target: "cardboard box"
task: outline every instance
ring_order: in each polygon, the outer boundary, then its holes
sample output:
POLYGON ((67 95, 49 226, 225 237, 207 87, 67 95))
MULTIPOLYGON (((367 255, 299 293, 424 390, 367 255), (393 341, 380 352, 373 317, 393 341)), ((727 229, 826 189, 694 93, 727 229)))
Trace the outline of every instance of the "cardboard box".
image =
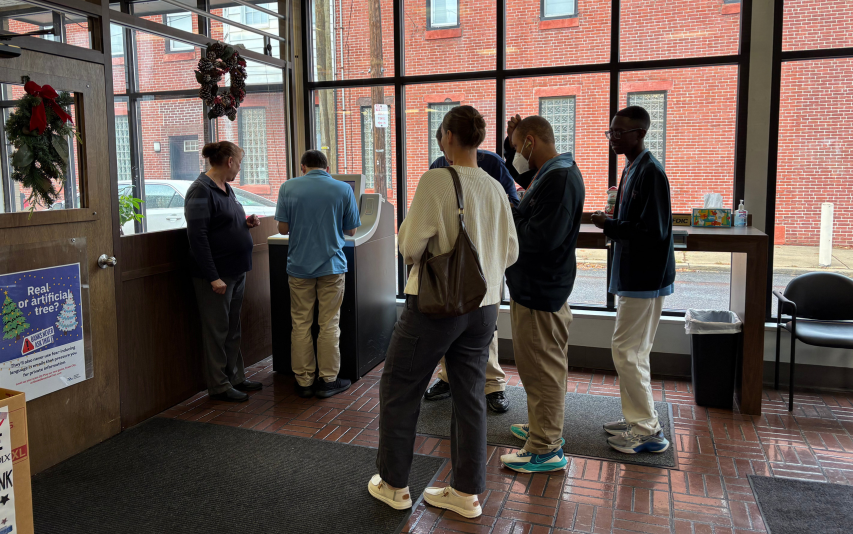
POLYGON ((5 461, 0 463, 0 477, 9 468, 5 465, 7 453, 12 462, 12 479, 14 491, 16 534, 34 534, 31 483, 30 461, 28 452, 28 434, 25 393, 0 388, 0 407, 8 406, 9 416, 11 427, 11 434, 12 452, 0 451, 0 459, 5 461))
POLYGON ((692 226, 697 227, 731 227, 732 222, 731 209, 708 209, 704 208, 700 209, 693 209, 692 226))

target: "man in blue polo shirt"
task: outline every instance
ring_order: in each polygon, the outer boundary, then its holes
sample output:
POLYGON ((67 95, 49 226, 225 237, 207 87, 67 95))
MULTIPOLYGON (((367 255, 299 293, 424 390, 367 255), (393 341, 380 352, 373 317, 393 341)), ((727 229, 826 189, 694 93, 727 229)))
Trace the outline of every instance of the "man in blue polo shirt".
POLYGON ((349 388, 351 381, 337 377, 340 368, 339 327, 340 308, 343 301, 347 263, 342 249, 345 243, 344 234, 352 236, 361 224, 353 190, 350 186, 331 177, 326 156, 318 150, 308 150, 301 158, 302 176, 289 179, 280 187, 275 218, 281 234, 290 234, 287 268, 291 297, 292 332, 291 337, 291 361, 296 380, 296 392, 301 397, 330 397, 349 388), (319 330, 316 365, 311 330, 313 323, 315 301, 319 306, 318 315, 319 330), (319 365, 319 376, 315 376, 319 365))

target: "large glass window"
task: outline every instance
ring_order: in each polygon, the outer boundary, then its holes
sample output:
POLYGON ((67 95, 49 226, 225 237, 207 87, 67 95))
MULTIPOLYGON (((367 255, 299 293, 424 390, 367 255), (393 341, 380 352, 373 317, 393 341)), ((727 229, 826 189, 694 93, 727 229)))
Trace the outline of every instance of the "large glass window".
MULTIPOLYGON (((399 213, 405 214, 424 171, 442 154, 434 136, 444 114, 453 106, 470 104, 485 116, 488 136, 480 148, 501 153, 508 116, 544 115, 553 126, 558 151, 572 153, 585 181, 587 212, 605 208, 608 188, 616 186, 625 160, 612 153, 605 135, 613 112, 630 104, 644 106, 653 118, 646 141, 650 150, 667 168, 675 213, 685 213, 704 203, 704 193, 721 193, 726 207, 734 207, 734 190, 743 186, 736 159, 744 157, 743 138, 736 135, 739 91, 743 90, 738 70, 750 51, 740 49, 740 3, 721 0, 658 2, 623 0, 616 9, 611 1, 541 0, 533 2, 505 0, 506 14, 497 14, 494 0, 474 4, 452 0, 402 0, 401 26, 396 33, 392 21, 380 25, 395 4, 390 0, 353 5, 353 25, 348 22, 347 6, 328 0, 311 1, 313 70, 305 76, 315 111, 314 132, 307 132, 328 155, 336 172, 353 172, 354 163, 368 176, 386 163, 376 142, 389 142, 368 124, 373 104, 385 101, 400 105, 401 125, 391 112, 391 144, 402 142, 405 165, 399 170, 400 181, 388 195, 400 197, 399 213), (404 58, 404 67, 379 100, 369 88, 350 87, 393 72, 389 50, 404 58), (611 29, 615 20, 621 20, 619 42, 612 42, 611 29), (354 103, 354 92, 371 98, 354 103), (497 28, 498 18, 505 20, 506 32, 497 28), (353 131, 357 112, 362 132, 353 131), (611 57, 613 46, 619 46, 619 57, 611 57), (656 61, 653 69, 641 62, 656 61), (373 165, 366 161, 372 150, 373 165)), ((729 288, 724 282, 731 257, 681 255, 679 262, 679 297, 668 301, 672 307, 705 307, 701 289, 708 279, 721 303, 729 288)), ((584 250, 572 303, 612 307, 615 300, 606 293, 607 253, 603 249, 584 250)))

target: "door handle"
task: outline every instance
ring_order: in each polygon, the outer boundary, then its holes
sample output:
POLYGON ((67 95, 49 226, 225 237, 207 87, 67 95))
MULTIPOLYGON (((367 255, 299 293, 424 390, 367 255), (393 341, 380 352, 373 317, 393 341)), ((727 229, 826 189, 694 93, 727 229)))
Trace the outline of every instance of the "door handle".
POLYGON ((182 219, 182 217, 178 216, 180 217, 166 217, 166 220, 171 221, 177 221, 182 219))
POLYGON ((109 256, 106 254, 102 254, 98 259, 98 265, 101 269, 105 269, 108 267, 115 267, 117 264, 117 260, 115 257, 109 256))

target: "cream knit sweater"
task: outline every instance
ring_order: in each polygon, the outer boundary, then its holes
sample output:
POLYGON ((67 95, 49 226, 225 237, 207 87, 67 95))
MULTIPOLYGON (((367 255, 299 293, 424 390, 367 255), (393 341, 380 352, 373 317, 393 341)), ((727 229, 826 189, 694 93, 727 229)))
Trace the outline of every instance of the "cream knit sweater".
MULTIPOLYGON (((500 183, 480 168, 453 166, 459 175, 464 199, 464 219, 468 233, 477 250, 487 285, 487 291, 481 306, 493 305, 501 301, 504 271, 516 261, 518 254, 517 236, 508 198, 500 183)), ((405 288, 405 294, 418 295, 419 263, 426 247, 434 256, 448 252, 454 247, 459 231, 457 203, 451 173, 446 169, 434 169, 426 172, 420 179, 410 208, 399 230, 398 238, 400 251, 407 265, 414 264, 405 288)))

